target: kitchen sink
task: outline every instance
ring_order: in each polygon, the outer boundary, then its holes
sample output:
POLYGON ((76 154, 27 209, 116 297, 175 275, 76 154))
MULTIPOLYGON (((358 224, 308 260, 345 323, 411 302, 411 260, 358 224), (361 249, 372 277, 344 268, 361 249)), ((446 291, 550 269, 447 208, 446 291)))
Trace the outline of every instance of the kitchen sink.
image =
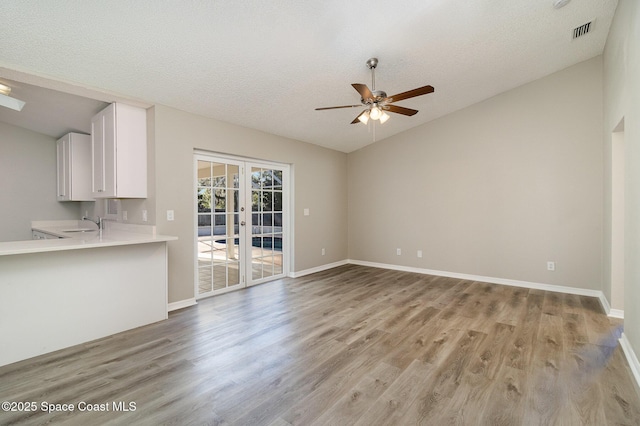
POLYGON ((62 232, 68 233, 83 232, 90 232, 97 231, 97 229, 87 228, 77 228, 73 229, 63 230, 62 232))

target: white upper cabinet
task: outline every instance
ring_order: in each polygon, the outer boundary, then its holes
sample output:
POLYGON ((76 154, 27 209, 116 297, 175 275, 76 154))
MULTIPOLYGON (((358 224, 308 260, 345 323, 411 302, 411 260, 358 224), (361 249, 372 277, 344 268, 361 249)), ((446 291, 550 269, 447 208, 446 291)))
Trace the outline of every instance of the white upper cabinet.
POLYGON ((94 198, 147 198, 147 145, 146 122, 146 109, 119 103, 113 103, 92 118, 92 160, 93 168, 92 189, 94 198))
POLYGON ((91 182, 91 136, 77 133, 70 133, 57 140, 57 197, 58 201, 93 201, 91 182))

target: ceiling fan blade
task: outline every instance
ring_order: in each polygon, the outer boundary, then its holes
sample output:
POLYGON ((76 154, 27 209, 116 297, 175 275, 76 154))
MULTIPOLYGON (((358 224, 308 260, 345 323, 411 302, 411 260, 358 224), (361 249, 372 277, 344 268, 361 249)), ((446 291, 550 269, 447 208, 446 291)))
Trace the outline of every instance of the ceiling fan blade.
POLYGON ((365 84, 360 84, 354 83, 356 84, 352 84, 352 85, 357 92, 361 95, 362 99, 366 100, 370 99, 374 99, 373 93, 370 90, 365 84))
POLYGON ((428 85, 423 87, 422 87, 411 90, 394 95, 390 96, 386 98, 386 102, 390 103, 410 98, 427 94, 434 92, 435 89, 432 86, 428 85))
POLYGON ((366 114, 368 110, 365 110, 359 114, 350 124, 356 124, 361 123, 360 118, 363 114, 366 114))
POLYGON ((325 110, 334 109, 347 108, 362 107, 362 104, 358 105, 349 105, 343 106, 325 107, 317 108, 314 110, 325 110))
POLYGON ((412 116, 418 113, 418 110, 416 110, 399 106, 395 105, 387 105, 383 106, 384 111, 385 110, 396 113, 409 116, 412 116))

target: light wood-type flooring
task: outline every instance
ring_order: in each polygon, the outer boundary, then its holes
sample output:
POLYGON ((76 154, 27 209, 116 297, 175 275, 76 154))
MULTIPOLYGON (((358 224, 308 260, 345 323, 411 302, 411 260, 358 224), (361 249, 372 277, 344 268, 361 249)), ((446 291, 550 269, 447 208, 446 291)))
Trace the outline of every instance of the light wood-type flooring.
MULTIPOLYGON (((171 313, 169 320, 0 368, 0 400, 37 403, 36 412, 0 412, 0 424, 155 425, 167 424, 302 425, 640 425, 640 394, 615 336, 615 328, 594 298, 350 265, 296 279, 286 279, 204 300, 196 306, 171 313), (45 413, 39 410, 43 403, 73 403, 77 411, 45 413), (79 403, 106 404, 110 411, 96 412, 78 411, 79 403), (135 403, 135 411, 113 411, 131 402, 135 403)), ((73 333, 73 330, 50 330, 54 333, 73 333)))

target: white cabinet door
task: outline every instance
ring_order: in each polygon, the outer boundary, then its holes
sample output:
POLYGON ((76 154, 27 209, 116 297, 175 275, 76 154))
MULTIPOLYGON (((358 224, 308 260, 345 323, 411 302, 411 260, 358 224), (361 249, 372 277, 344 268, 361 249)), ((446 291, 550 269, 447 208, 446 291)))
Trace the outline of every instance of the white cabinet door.
POLYGON ((68 201, 69 197, 67 181, 68 161, 67 150, 68 152, 68 139, 64 137, 56 142, 57 152, 57 201, 68 201))
POLYGON ((147 198, 147 165, 146 110, 123 104, 112 104, 92 118, 92 127, 93 197, 98 198, 147 198))
POLYGON ((92 201, 91 188, 91 155, 90 136, 76 133, 69 133, 57 141, 57 197, 58 201, 92 201))
POLYGON ((91 131, 92 145, 92 191, 94 198, 102 197, 105 192, 105 168, 105 146, 104 123, 104 113, 100 113, 93 117, 91 123, 92 127, 91 131))

